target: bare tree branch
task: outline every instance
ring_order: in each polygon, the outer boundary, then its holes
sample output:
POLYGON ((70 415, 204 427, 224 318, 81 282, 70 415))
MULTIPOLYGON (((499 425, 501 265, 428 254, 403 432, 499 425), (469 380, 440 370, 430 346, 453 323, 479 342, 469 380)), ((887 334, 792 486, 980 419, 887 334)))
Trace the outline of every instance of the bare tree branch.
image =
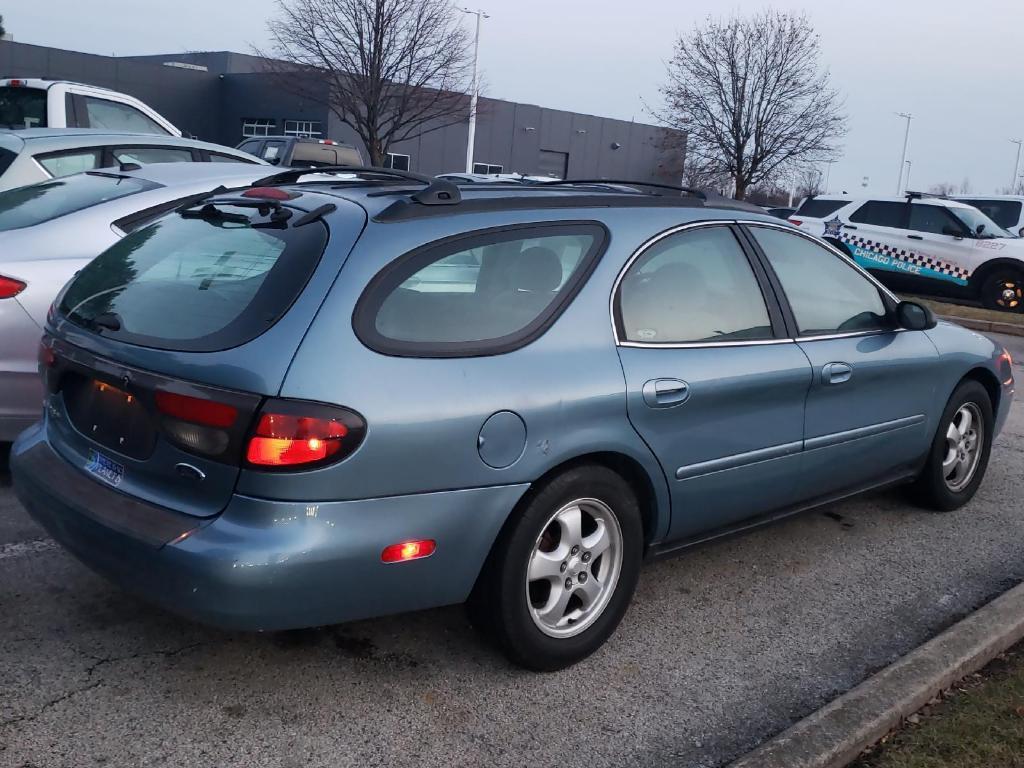
POLYGON ((267 68, 283 88, 329 108, 342 121, 351 126, 367 146, 372 164, 381 165, 391 145, 468 119, 472 64, 468 34, 456 18, 450 0, 278 0, 278 17, 268 24, 272 44, 269 52, 256 51, 268 61, 267 68))
POLYGON ((695 162, 727 175, 734 181, 736 197, 742 199, 750 186, 776 184, 782 177, 836 155, 836 141, 846 133, 840 97, 830 85, 829 73, 821 68, 819 41, 806 16, 776 11, 767 11, 748 17, 734 16, 725 20, 707 19, 703 26, 679 37, 667 70, 667 80, 661 89, 665 106, 653 113, 667 125, 689 133, 688 149, 695 162))

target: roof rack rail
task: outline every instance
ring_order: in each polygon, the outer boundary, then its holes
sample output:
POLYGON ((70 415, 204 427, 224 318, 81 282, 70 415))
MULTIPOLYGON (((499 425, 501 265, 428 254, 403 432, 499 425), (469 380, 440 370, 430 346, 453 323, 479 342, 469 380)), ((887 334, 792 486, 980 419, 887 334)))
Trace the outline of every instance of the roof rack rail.
POLYGON ((571 186, 575 185, 584 186, 604 185, 608 186, 616 185, 674 191, 691 195, 707 201, 707 194, 700 190, 692 188, 665 184, 660 183, 618 179, 567 179, 563 180, 542 181, 534 182, 529 186, 539 187, 558 186, 571 186))
POLYGON ((907 200, 927 198, 946 199, 950 199, 948 195, 944 194, 930 193, 906 190, 904 194, 907 200))
POLYGON ((322 173, 348 173, 357 174, 364 177, 373 176, 383 179, 392 179, 406 181, 415 181, 429 186, 436 180, 432 177, 400 170, 370 166, 340 165, 301 168, 291 168, 277 172, 253 182, 251 186, 265 186, 294 183, 300 180, 303 176, 322 173))

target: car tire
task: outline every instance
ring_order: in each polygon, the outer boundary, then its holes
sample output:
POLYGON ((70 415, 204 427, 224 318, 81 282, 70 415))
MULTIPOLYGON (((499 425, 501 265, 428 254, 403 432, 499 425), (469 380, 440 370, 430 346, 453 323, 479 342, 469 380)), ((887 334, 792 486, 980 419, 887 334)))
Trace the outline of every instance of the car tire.
POLYGON ((574 467, 533 489, 503 529, 484 567, 468 604, 472 621, 516 664, 535 671, 556 671, 588 657, 608 639, 624 616, 637 583, 643 550, 643 530, 637 496, 619 474, 599 464, 574 467))
POLYGON ((930 510, 942 512, 955 510, 971 500, 983 480, 990 456, 994 422, 990 397, 984 386, 975 380, 964 380, 956 389, 948 402, 940 420, 925 466, 910 490, 912 499, 920 505, 930 510), (970 426, 965 428, 965 419, 970 420, 970 426))
POLYGON ((1024 313, 1024 270, 1018 269, 1012 266, 998 266, 982 283, 980 298, 985 307, 995 310, 1016 313, 1024 313))

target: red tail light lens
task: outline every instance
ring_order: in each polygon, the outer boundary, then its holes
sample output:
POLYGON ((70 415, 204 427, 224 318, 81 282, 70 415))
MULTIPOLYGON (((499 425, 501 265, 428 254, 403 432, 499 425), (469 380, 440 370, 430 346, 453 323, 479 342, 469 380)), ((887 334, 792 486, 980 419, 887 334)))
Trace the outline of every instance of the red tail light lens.
POLYGON ((22 281, 0 275, 0 299, 14 298, 25 289, 27 284, 22 281))
POLYGON ((194 397, 163 391, 157 391, 155 397, 157 408, 164 414, 183 421, 206 426, 221 428, 226 428, 234 424, 238 414, 237 409, 232 406, 201 398, 194 397))
POLYGON ((351 454, 360 443, 365 432, 365 424, 359 415, 345 409, 291 401, 270 401, 263 408, 246 450, 246 460, 251 465, 263 468, 306 468, 339 460, 351 454))
POLYGON ((386 563, 403 562, 430 556, 436 549, 436 543, 433 539, 408 541, 391 545, 385 548, 381 555, 381 560, 386 563))
POLYGON ((281 189, 273 187, 255 187, 249 189, 242 193, 241 197, 277 200, 290 200, 298 196, 281 189))
POLYGON ((797 226, 801 226, 803 223, 803 221, 799 219, 794 218, 790 218, 789 220, 788 218, 789 223, 793 224, 797 226))

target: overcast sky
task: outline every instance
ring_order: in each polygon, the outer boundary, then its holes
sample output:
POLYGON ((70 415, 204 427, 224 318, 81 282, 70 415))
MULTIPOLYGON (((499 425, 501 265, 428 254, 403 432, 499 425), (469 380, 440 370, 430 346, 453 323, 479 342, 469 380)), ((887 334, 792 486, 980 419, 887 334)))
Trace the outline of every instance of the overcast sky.
MULTIPOLYGON (((869 190, 892 195, 896 188, 905 122, 894 112, 913 112, 910 188, 925 189, 938 182, 969 183, 973 192, 992 192, 1010 184, 1017 147, 1008 141, 1024 133, 1024 93, 1020 88, 1020 54, 1024 44, 1024 0, 774 0, 771 7, 806 11, 821 36, 825 63, 844 98, 850 126, 841 158, 831 169, 830 190, 859 190, 866 175, 869 190)), ((702 20, 709 10, 725 6, 697 0, 633 0, 626 2, 583 0, 472 0, 490 14, 483 27, 480 58, 489 96, 604 116, 651 121, 644 104, 655 104, 675 37, 702 20)), ((4 24, 18 41, 96 53, 125 55, 190 50, 233 50, 246 52, 266 42, 266 21, 274 12, 275 0, 178 0, 169 4, 135 0, 49 0, 43 3, 3 3, 4 24)), ((752 0, 735 0, 733 7, 742 12, 760 10, 770 4, 752 0)))

